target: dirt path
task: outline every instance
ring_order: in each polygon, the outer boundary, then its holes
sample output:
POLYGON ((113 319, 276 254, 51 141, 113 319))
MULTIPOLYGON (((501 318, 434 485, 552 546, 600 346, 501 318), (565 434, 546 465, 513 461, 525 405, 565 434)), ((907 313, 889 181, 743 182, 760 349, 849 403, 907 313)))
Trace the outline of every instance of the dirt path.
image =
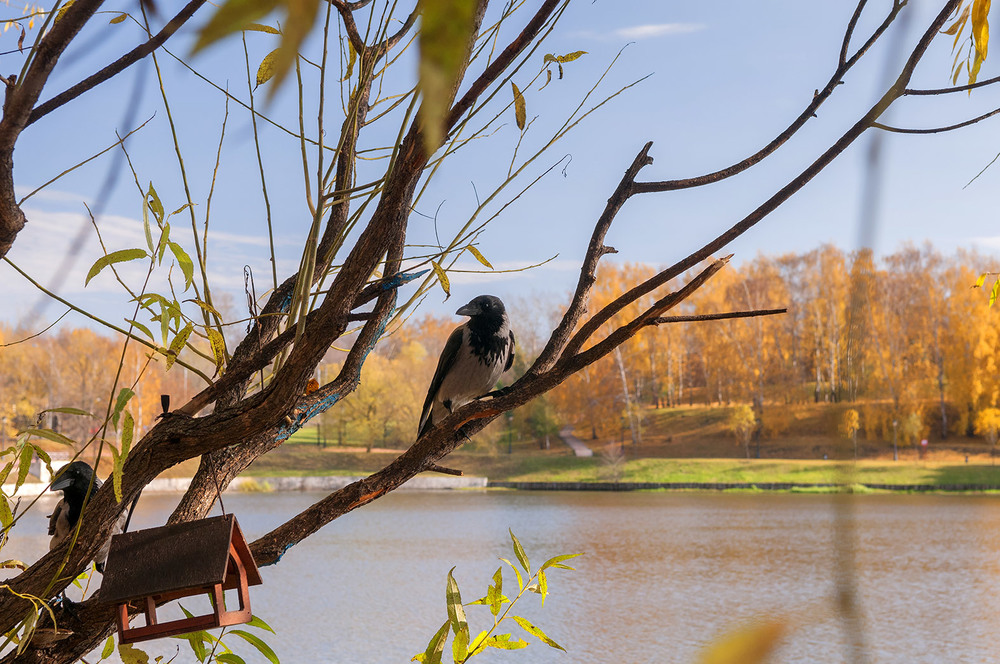
POLYGON ((565 444, 569 446, 577 457, 593 457, 593 450, 589 448, 586 444, 572 434, 572 428, 566 427, 559 431, 559 436, 565 444))

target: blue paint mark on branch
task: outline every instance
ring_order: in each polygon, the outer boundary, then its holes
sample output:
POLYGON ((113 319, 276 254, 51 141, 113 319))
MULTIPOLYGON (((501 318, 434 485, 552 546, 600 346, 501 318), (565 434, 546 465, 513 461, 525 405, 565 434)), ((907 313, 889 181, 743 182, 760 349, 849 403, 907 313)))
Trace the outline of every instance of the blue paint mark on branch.
MULTIPOLYGON (((347 393, 333 392, 298 412, 289 424, 280 428, 274 438, 278 443, 282 443, 307 423, 314 417, 326 411, 346 396, 347 393)), ((396 292, 391 290, 391 301, 387 309, 387 313, 378 320, 378 328, 363 348, 358 371, 364 362, 384 333, 387 325, 395 310, 397 298, 396 292)), ((403 275, 415 279, 419 274, 415 276, 403 275)))

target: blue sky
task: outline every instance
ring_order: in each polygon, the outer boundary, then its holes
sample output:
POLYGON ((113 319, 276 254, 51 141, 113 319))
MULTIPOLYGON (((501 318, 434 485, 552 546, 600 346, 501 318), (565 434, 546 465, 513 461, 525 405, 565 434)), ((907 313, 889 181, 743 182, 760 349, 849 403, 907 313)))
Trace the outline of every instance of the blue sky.
MULTIPOLYGON (((574 3, 552 35, 516 79, 524 91, 530 125, 518 154, 544 143, 621 51, 589 105, 641 78, 648 77, 594 113, 532 165, 507 197, 562 159, 535 187, 505 209, 479 239, 479 248, 497 268, 515 268, 557 257, 543 268, 514 274, 452 274, 453 295, 446 303, 440 291, 427 298, 424 310, 448 314, 476 294, 488 291, 510 300, 531 293, 563 293, 572 288, 594 223, 623 172, 646 141, 653 141, 654 164, 643 170, 639 179, 654 180, 696 176, 733 164, 760 148, 797 116, 833 71, 852 3, 783 1, 698 3, 626 0, 574 3), (542 66, 543 53, 588 52, 543 90, 528 81, 542 66)), ((613 259, 666 265, 686 256, 749 212, 808 165, 873 103, 890 48, 874 48, 808 125, 766 162, 739 176, 701 189, 635 197, 621 211, 607 241, 620 252, 613 259)), ((961 131, 929 136, 884 135, 884 183, 875 237, 875 250, 888 253, 906 242, 929 242, 944 252, 972 246, 994 257, 1000 245, 994 202, 1000 170, 992 169, 962 189, 1000 150, 994 120, 961 131)), ((102 209, 97 221, 109 250, 142 246, 141 199, 129 170, 121 168, 112 194, 101 207, 96 198, 114 162, 113 152, 68 175, 24 204, 30 222, 8 257, 44 284, 53 283, 63 256, 81 236, 80 256, 59 287, 60 295, 115 322, 131 314, 130 304, 109 273, 83 287, 85 272, 101 252, 82 203, 102 209)), ((15 182, 24 194, 115 141, 115 130, 125 130, 130 98, 139 89, 135 124, 153 118, 127 144, 142 187, 152 181, 169 211, 186 201, 154 70, 147 62, 41 120, 23 133, 15 154, 15 182)), ((269 284, 266 225, 248 112, 232 103, 211 208, 209 262, 215 293, 230 292, 239 314, 244 313, 243 264, 252 265, 259 295, 269 284)), ((865 177, 865 136, 780 209, 730 247, 738 262, 758 255, 806 251, 828 241, 848 251, 857 247, 861 188, 865 177)), ((437 219, 437 236, 446 241, 504 176, 519 135, 509 108, 495 132, 458 153, 437 175, 416 210, 437 219)), ((160 64, 178 131, 199 222, 203 222, 224 110, 223 96, 164 54, 160 64)), ((265 126, 261 136, 275 226, 279 281, 295 270, 308 224, 298 141, 265 126)), ((131 21, 109 26, 100 20, 60 64, 42 98, 47 98, 117 57, 141 38, 131 21)), ((944 98, 906 97, 891 109, 890 124, 914 127, 947 126, 995 107, 997 94, 988 89, 944 98)), ((240 98, 247 98, 242 45, 236 38, 189 59, 193 67, 240 98)), ((4 263, 0 273, 5 292, 4 321, 14 324, 25 320, 40 294, 4 263)), ((939 39, 914 77, 913 87, 943 87, 949 84, 952 56, 949 37, 939 39)), ((926 2, 911 2, 904 41, 908 50, 937 7, 926 2)), ((294 87, 286 86, 265 113, 291 126, 296 125, 294 87)), ((252 70, 277 43, 271 34, 247 33, 252 70)), ((434 221, 415 214, 408 239, 413 244, 435 243, 434 221)), ((890 2, 871 2, 854 40, 858 44, 881 19, 890 2)), ((175 238, 190 248, 190 220, 184 212, 173 220, 175 238)), ((329 140, 343 117, 332 93, 326 120, 329 140)), ((376 128, 368 146, 391 144, 395 130, 376 128)), ((196 21, 171 47, 186 58, 196 21)), ((52 304, 33 325, 41 328, 65 309, 52 304)), ((13 72, 21 64, 17 55, 5 55, 0 67, 13 72)), ((2 50, 14 47, 15 31, 0 36, 2 50)), ((142 273, 135 264, 122 274, 141 283, 142 273)), ((412 75, 413 60, 404 56, 399 68, 412 75)), ((459 267, 478 266, 467 253, 459 267)), ((315 118, 308 118, 307 133, 316 135, 315 118)), ((982 77, 996 69, 988 59, 982 77)), ((67 324, 85 324, 72 315, 67 324)))

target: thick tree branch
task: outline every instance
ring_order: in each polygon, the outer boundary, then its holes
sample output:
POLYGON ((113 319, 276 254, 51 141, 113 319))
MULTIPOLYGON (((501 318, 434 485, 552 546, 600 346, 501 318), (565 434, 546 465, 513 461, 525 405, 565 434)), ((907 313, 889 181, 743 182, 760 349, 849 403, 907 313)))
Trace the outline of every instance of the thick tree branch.
POLYGON ((170 20, 156 35, 105 67, 59 94, 34 108, 25 124, 30 125, 49 113, 103 83, 142 59, 164 44, 208 0, 190 0, 187 5, 170 20))
POLYGON ((103 0, 82 0, 68 6, 62 16, 41 39, 32 56, 32 60, 22 81, 8 80, 3 109, 3 117, 0 121, 0 258, 4 258, 26 222, 23 212, 17 204, 13 178, 13 150, 18 137, 25 127, 30 113, 59 58, 72 40, 100 6, 103 0))

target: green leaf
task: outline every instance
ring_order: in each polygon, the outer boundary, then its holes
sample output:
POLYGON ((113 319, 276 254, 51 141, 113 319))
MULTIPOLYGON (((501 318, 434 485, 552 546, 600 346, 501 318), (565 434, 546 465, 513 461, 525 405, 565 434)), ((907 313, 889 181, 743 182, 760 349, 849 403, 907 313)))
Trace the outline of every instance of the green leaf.
POLYGON ((572 569, 574 568, 564 565, 559 565, 563 561, 583 555, 578 553, 579 554, 569 554, 556 556, 547 560, 541 567, 541 571, 558 565, 560 568, 567 569, 572 569))
POLYGON ((118 644, 118 652, 123 664, 149 664, 149 655, 143 651, 136 648, 131 644, 118 644))
POLYGON ((465 644, 468 645, 469 633, 469 629, 466 616, 462 602, 459 588, 457 582, 453 576, 454 566, 449 572, 447 577, 446 596, 447 609, 452 632, 458 637, 464 632, 465 638, 465 644))
POLYGON ((148 205, 159 225, 164 221, 164 215, 165 213, 163 205, 151 181, 146 195, 148 205))
POLYGON ((488 631, 484 630, 479 633, 472 641, 469 645, 468 652, 468 658, 470 659, 485 650, 486 646, 485 642, 489 633, 488 631))
POLYGON ((149 220, 148 207, 145 203, 142 207, 143 217, 143 227, 149 253, 151 255, 155 253, 155 249, 152 238, 151 227, 149 220))
POLYGON ((114 651, 114 646, 115 644, 113 636, 109 636, 105 642, 104 647, 101 654, 101 659, 106 659, 111 656, 114 651))
POLYGON ((524 586, 523 580, 521 576, 520 572, 512 562, 504 558, 500 558, 501 561, 506 563, 514 572, 518 581, 519 589, 523 590, 524 586))
POLYGON ((117 429, 120 416, 130 400, 135 395, 134 391, 129 388, 122 388, 118 394, 112 414, 112 423, 116 431, 117 429))
POLYGON ((517 538, 510 528, 509 531, 512 541, 515 554, 519 562, 522 566, 526 573, 530 574, 530 566, 528 558, 522 546, 517 538))
POLYGON ((193 331, 193 325, 189 322, 173 339, 168 349, 166 361, 166 369, 169 370, 176 360, 179 354, 183 349, 188 339, 193 331))
POLYGON ((145 258, 148 256, 147 251, 137 248, 129 249, 118 250, 100 257, 92 266, 89 271, 85 280, 85 286, 106 267, 113 264, 145 258))
POLYGON ((543 606, 548 593, 547 580, 547 576, 543 570, 539 570, 538 575, 538 591, 541 596, 543 606))
POLYGON ((9 504, 8 497, 4 494, 0 494, 0 524, 4 529, 9 528, 13 521, 13 514, 9 504))
POLYGON ((215 655, 215 662, 222 662, 226 664, 246 664, 245 660, 241 657, 233 653, 224 653, 215 655))
POLYGON ((187 302, 191 302, 199 306, 200 308, 209 313, 222 319, 222 314, 216 309, 211 305, 199 299, 195 298, 190 298, 183 301, 187 302))
POLYGON ((450 282, 443 268, 436 262, 432 260, 431 262, 433 270, 446 294, 446 301, 450 296, 450 282))
POLYGON ((235 32, 246 29, 255 29, 249 26, 259 25, 254 22, 266 16, 279 5, 279 0, 228 0, 219 6, 208 22, 200 31, 192 52, 196 53, 215 42, 235 32))
POLYGON ((441 659, 444 647, 450 628, 450 621, 446 621, 430 640, 427 647, 424 652, 413 657, 410 661, 417 661, 426 664, 441 664, 441 659))
POLYGON ((263 84, 270 80, 274 75, 275 71, 275 61, 278 55, 280 48, 271 51, 264 57, 259 66, 256 77, 256 83, 258 86, 263 84))
POLYGON ((524 629, 536 637, 544 643, 554 648, 565 651, 565 649, 545 634, 541 629, 534 625, 524 618, 519 616, 512 616, 513 619, 524 629))
POLYGON ((111 19, 109 23, 112 24, 116 24, 120 23, 124 21, 128 18, 128 13, 122 13, 117 16, 111 19))
POLYGON ((125 322, 138 329, 146 335, 151 340, 155 340, 151 332, 148 327, 139 322, 135 320, 125 319, 125 322))
POLYGON ((527 642, 516 638, 512 638, 512 634, 501 634, 488 638, 484 643, 485 646, 504 650, 514 650, 526 648, 528 644, 527 642))
POLYGON ((193 280, 194 272, 194 264, 190 257, 179 244, 169 241, 168 245, 172 252, 183 274, 185 281, 184 289, 185 291, 190 287, 193 280))
POLYGON ((525 100, 521 92, 514 82, 512 80, 511 84, 514 98, 515 116, 517 126, 522 132, 525 128, 526 122, 526 105, 525 100))
POLYGON ((276 633, 274 629, 260 617, 253 615, 250 622, 246 626, 264 630, 274 634, 276 633))
POLYGON ((281 34, 277 28, 267 25, 256 23, 250 23, 243 28, 244 31, 254 31, 267 33, 272 34, 281 34))
POLYGON ((228 632, 230 634, 239 636, 255 647, 259 652, 273 664, 280 664, 279 659, 269 645, 265 643, 262 639, 251 633, 239 629, 235 629, 228 632))
POLYGON ((422 98, 419 117, 426 153, 431 155, 439 148, 444 138, 446 116, 453 100, 457 82, 466 62, 471 45, 475 23, 476 2, 472 0, 418 0, 418 8, 421 13, 421 28, 418 36, 419 46, 419 87, 422 98))
POLYGON ((43 413, 59 413, 77 415, 85 416, 95 418, 96 416, 86 410, 70 407, 59 407, 40 411, 43 413))
POLYGON ((76 442, 66 436, 50 429, 40 429, 30 428, 24 430, 24 433, 46 439, 56 443, 69 446, 73 446, 76 442))

